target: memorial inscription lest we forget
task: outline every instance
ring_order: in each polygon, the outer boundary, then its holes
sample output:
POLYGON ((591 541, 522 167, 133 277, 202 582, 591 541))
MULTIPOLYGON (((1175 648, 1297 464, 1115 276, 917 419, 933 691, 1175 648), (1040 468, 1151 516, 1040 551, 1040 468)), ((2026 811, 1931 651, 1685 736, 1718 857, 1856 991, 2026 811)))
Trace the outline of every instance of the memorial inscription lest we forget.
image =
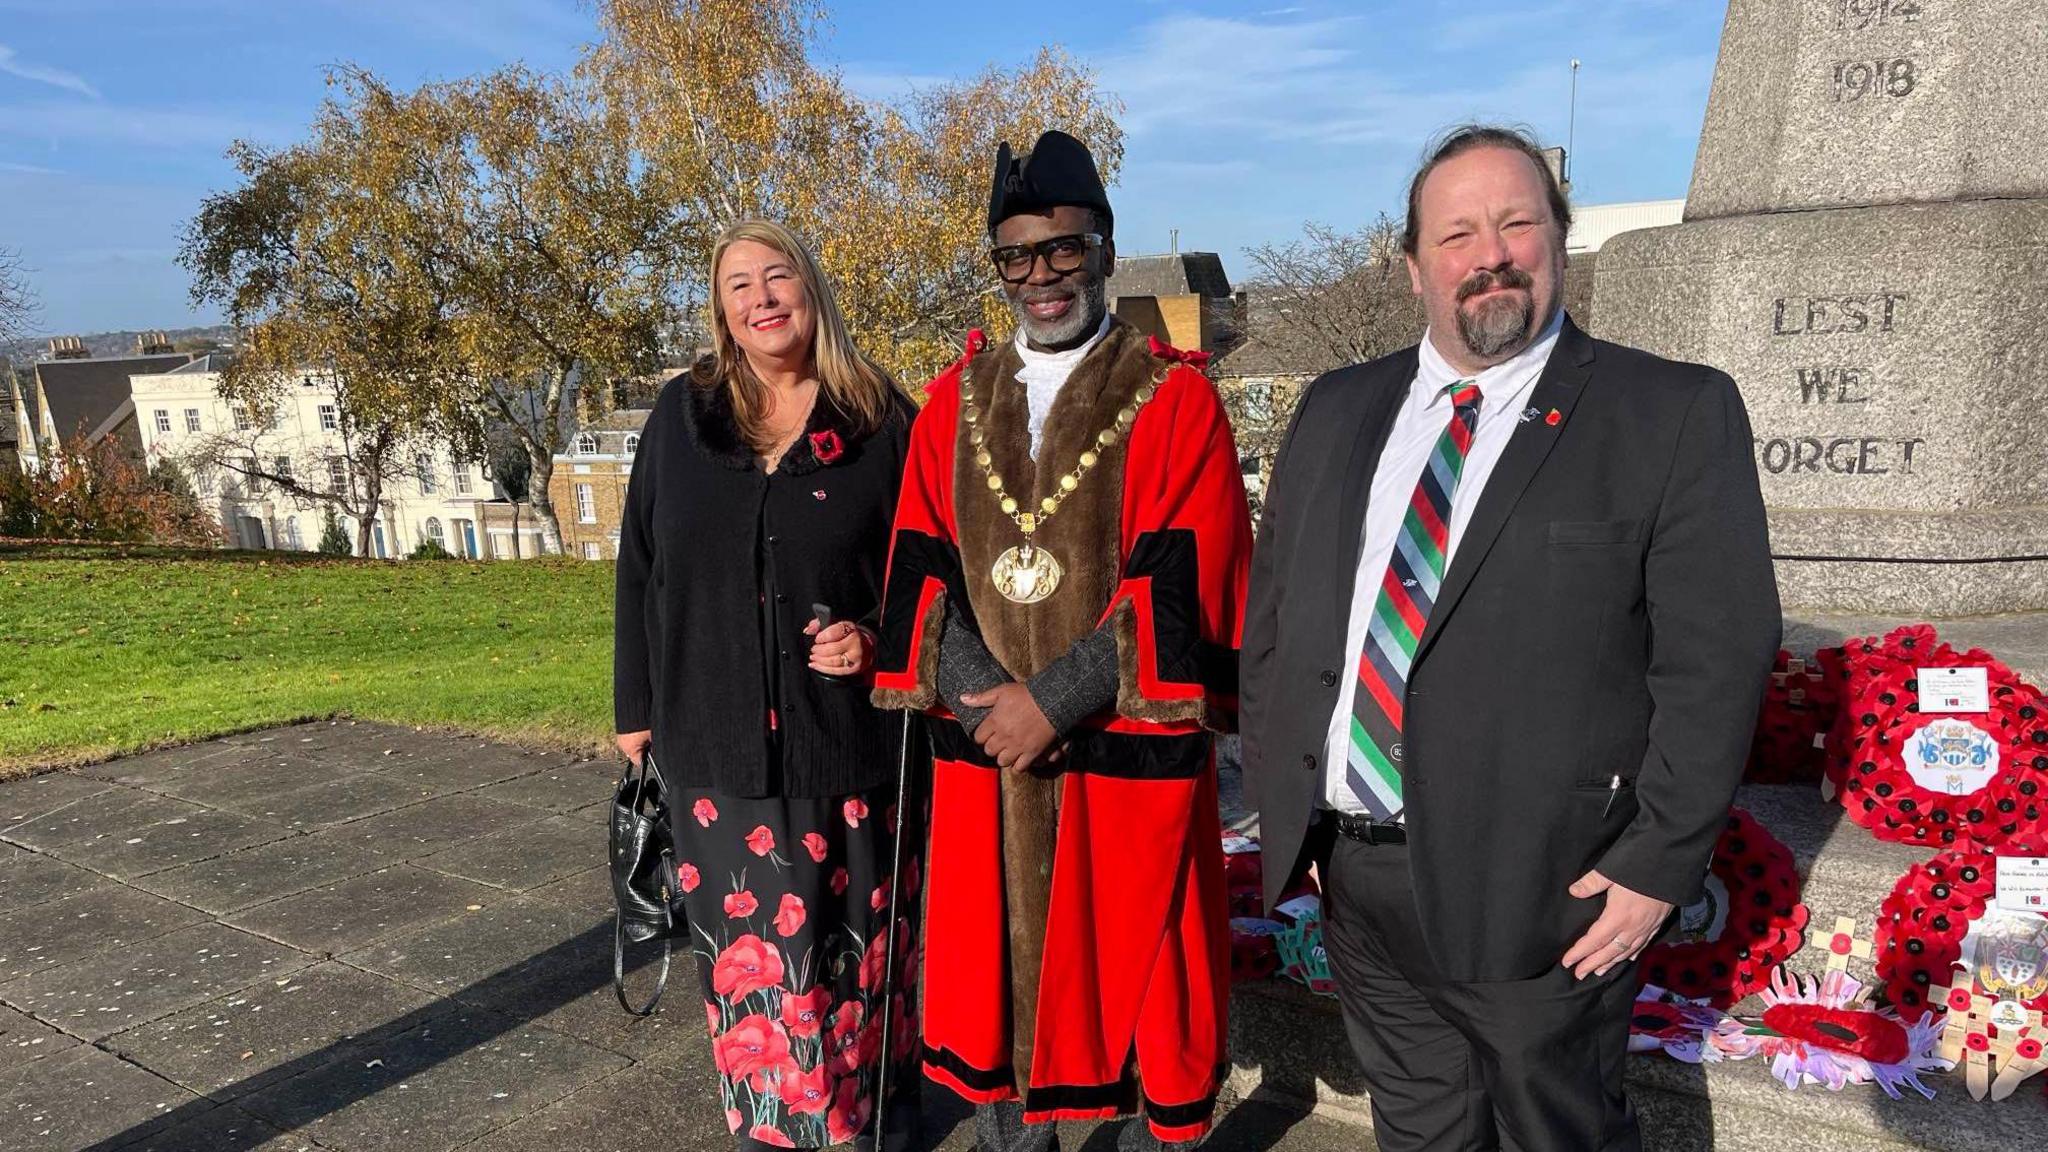
POLYGON ((1732 0, 1683 224, 1623 234, 1601 250, 1593 308, 1601 336, 1725 369, 1739 381, 1749 412, 1787 607, 1937 614, 2048 608, 2048 115, 2048 11, 2039 0, 1732 0))

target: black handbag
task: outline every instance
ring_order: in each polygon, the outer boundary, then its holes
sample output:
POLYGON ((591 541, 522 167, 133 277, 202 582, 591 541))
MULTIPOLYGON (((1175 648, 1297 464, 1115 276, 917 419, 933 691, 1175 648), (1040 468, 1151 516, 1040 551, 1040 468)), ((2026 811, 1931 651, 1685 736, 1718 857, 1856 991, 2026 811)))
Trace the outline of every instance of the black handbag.
POLYGON ((665 787, 651 749, 647 750, 637 770, 629 761, 616 789, 609 825, 609 867, 616 907, 613 988, 622 1008, 636 1017, 652 1016, 666 987, 670 969, 670 944, 677 918, 670 901, 681 896, 672 886, 676 873, 665 787), (663 943, 660 966, 653 994, 644 1006, 635 1007, 625 988, 625 953, 627 941, 644 943, 657 939, 663 943))

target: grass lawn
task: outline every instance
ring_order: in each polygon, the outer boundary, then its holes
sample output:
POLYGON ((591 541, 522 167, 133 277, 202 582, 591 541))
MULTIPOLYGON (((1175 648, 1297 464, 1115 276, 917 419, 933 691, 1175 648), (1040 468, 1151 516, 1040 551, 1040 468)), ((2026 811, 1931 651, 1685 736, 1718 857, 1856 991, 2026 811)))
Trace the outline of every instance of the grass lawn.
POLYGON ((146 549, 0 547, 0 779, 38 768, 95 761, 122 753, 303 719, 338 715, 413 725, 455 727, 528 742, 595 749, 609 740, 613 568, 608 564, 561 560, 482 563, 336 560, 278 552, 180 552, 146 549))

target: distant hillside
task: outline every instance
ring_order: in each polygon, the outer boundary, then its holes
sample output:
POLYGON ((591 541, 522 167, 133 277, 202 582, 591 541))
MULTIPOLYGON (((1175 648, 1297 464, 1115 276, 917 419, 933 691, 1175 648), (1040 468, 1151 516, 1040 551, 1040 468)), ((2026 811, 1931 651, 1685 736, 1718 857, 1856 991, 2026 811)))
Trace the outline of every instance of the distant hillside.
MULTIPOLYGON (((164 329, 174 346, 181 350, 209 347, 233 347, 235 340, 235 330, 229 326, 217 326, 164 329)), ((130 355, 136 351, 138 331, 113 331, 80 336, 84 344, 95 357, 130 355)), ((0 359, 7 359, 16 364, 25 364, 41 358, 47 351, 49 335, 0 343, 0 359)))

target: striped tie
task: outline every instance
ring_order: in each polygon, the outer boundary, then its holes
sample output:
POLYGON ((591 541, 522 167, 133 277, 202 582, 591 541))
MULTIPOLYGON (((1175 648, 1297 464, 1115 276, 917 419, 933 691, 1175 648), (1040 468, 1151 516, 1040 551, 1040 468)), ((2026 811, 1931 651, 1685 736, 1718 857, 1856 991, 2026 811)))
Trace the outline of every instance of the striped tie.
POLYGON ((1348 776, 1351 789, 1376 821, 1392 821, 1403 811, 1401 776, 1403 715, 1407 675, 1445 573, 1452 500, 1472 441, 1481 393, 1476 381, 1460 380, 1449 387, 1455 412, 1424 467, 1409 505, 1374 606, 1360 662, 1349 745, 1348 776))

